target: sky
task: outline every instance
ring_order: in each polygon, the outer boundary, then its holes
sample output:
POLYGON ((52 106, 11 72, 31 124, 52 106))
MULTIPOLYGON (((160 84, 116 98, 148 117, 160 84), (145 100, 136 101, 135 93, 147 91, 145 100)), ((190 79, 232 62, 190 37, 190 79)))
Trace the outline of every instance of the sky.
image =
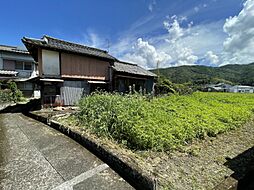
POLYGON ((135 63, 145 68, 167 67, 185 65, 196 65, 219 66, 229 64, 246 64, 254 62, 254 0, 89 0, 10 0, 1 2, 0 21, 0 44, 19 46, 23 46, 21 39, 23 37, 41 38, 44 34, 54 37, 69 41, 99 48, 109 51, 110 54, 121 60, 135 63))

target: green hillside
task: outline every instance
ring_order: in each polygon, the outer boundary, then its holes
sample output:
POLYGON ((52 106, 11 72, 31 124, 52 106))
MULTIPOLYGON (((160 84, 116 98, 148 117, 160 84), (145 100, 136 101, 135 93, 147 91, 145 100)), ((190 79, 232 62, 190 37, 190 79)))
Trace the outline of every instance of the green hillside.
MULTIPOLYGON (((250 63, 252 64, 244 65, 228 65, 219 67, 197 66, 184 66, 174 67, 159 69, 159 74, 164 76, 174 83, 182 83, 191 82, 195 84, 202 84, 222 82, 227 82, 237 84, 250 85, 254 86, 254 63, 250 63)), ((151 71, 157 74, 158 71, 155 69, 151 71)))

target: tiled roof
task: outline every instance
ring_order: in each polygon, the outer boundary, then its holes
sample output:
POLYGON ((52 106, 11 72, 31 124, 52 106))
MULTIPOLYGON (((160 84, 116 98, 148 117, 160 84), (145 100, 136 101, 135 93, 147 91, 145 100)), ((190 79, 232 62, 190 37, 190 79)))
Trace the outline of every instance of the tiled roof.
POLYGON ((8 75, 15 76, 19 73, 16 71, 2 70, 1 70, 0 71, 0 75, 8 75))
POLYGON ((113 68, 115 71, 120 72, 126 73, 133 74, 137 75, 150 76, 154 77, 157 76, 157 75, 141 67, 136 64, 134 64, 123 62, 117 61, 119 62, 115 62, 113 68))
POLYGON ((42 39, 36 39, 24 37, 22 40, 25 45, 33 45, 52 49, 59 50, 76 53, 88 55, 103 58, 113 60, 115 60, 115 58, 107 53, 107 51, 91 47, 86 46, 79 44, 66 41, 55 38, 45 35, 44 35, 42 39))
POLYGON ((0 46, 0 51, 12 52, 16 53, 29 54, 29 52, 27 50, 18 48, 18 47, 13 46, 1 45, 0 46))

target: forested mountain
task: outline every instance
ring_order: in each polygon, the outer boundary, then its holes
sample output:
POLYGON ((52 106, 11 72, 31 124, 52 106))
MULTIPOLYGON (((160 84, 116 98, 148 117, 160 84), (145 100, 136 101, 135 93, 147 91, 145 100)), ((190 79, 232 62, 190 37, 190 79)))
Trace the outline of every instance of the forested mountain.
POLYGON ((186 83, 190 82, 194 84, 205 84, 223 82, 231 83, 235 84, 250 85, 254 86, 254 63, 250 63, 252 64, 242 65, 227 65, 219 67, 197 66, 184 66, 165 68, 157 70, 157 69, 152 70, 154 73, 165 76, 167 78, 171 81, 175 83, 186 83))

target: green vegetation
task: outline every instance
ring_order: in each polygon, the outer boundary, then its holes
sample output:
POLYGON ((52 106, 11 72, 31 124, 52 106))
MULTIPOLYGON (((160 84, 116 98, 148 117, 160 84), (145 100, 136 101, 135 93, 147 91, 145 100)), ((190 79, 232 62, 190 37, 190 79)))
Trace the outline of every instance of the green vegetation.
POLYGON ((193 85, 189 84, 190 83, 181 84, 177 84, 173 83, 163 76, 160 76, 155 86, 155 91, 157 95, 166 94, 172 93, 171 94, 185 95, 193 93, 193 85))
MULTIPOLYGON (((182 84, 183 83, 191 82, 191 83, 200 85, 204 84, 224 82, 225 83, 233 83, 238 84, 249 85, 254 86, 254 63, 246 65, 228 65, 220 67, 195 66, 184 66, 167 68, 163 69, 159 69, 159 73, 174 83, 182 84)), ((157 70, 153 70, 154 73, 157 73, 157 70)))
POLYGON ((117 94, 97 93, 82 99, 79 104, 80 110, 77 114, 73 116, 77 120, 79 125, 100 136, 105 136, 111 138, 133 150, 146 150, 151 149, 160 151, 163 150, 170 150, 178 148, 185 144, 190 142, 194 139, 199 138, 201 139, 207 136, 215 136, 220 133, 239 127, 249 120, 253 116, 254 110, 254 94, 209 93, 198 92, 191 95, 173 95, 150 99, 139 95, 128 95, 122 96, 117 94))
POLYGON ((12 81, 10 81, 6 83, 1 83, 0 86, 1 87, 0 90, 0 103, 12 102, 16 102, 21 101, 22 97, 23 97, 22 93, 17 87, 16 83, 12 81))

